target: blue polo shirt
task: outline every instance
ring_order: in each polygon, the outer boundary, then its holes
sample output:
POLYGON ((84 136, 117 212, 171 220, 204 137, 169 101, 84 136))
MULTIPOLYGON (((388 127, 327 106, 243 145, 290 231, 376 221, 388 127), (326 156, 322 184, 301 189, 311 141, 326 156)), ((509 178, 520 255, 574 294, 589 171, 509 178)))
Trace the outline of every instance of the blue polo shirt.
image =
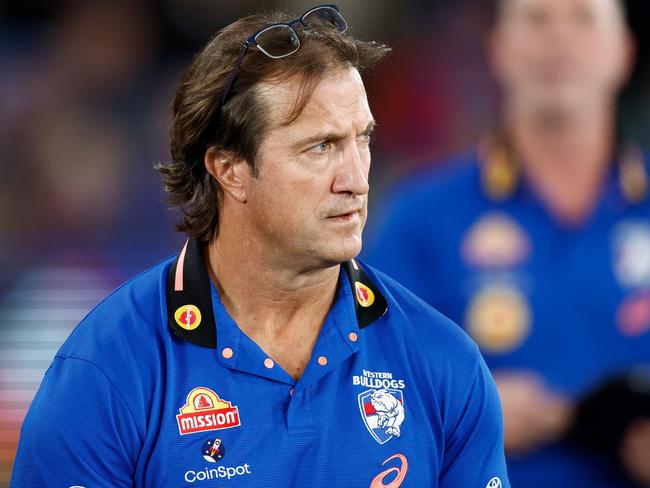
MULTIPOLYGON (((492 372, 523 369, 539 373, 552 389, 578 402, 602 381, 639 363, 650 362, 650 204, 643 191, 648 179, 643 160, 612 163, 595 210, 584 224, 574 228, 559 225, 542 204, 535 192, 515 173, 503 176, 504 168, 498 168, 496 181, 489 162, 472 153, 441 169, 426 169, 399 185, 393 193, 367 257, 369 263, 379 267, 463 327, 478 344, 492 372), (626 172, 632 171, 636 186, 625 188, 626 172)), ((545 447, 532 455, 507 460, 510 478, 514 487, 633 487, 610 463, 565 441, 545 447)))
POLYGON ((490 488, 509 487, 503 453, 501 411, 495 387, 476 346, 462 330, 392 280, 355 260, 342 265, 336 298, 319 335, 313 354, 301 378, 296 382, 238 327, 224 308, 203 264, 201 244, 190 239, 181 253, 132 279, 109 296, 83 320, 57 354, 25 418, 10 486, 157 487, 393 487, 490 488))

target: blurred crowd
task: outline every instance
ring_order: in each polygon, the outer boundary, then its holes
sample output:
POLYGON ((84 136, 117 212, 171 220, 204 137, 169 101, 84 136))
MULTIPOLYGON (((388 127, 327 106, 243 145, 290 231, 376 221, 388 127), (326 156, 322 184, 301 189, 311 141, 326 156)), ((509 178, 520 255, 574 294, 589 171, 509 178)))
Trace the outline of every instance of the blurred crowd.
MULTIPOLYGON (((175 217, 165 206, 165 196, 152 165, 168 160, 167 137, 174 88, 188 59, 217 29, 252 10, 277 7, 299 13, 313 4, 304 0, 265 1, 183 0, 75 0, 53 2, 30 0, 1 2, 0 13, 0 261, 0 487, 7 483, 23 415, 54 352, 86 311, 115 285, 178 250, 184 237, 172 231, 175 217)), ((390 58, 366 81, 372 110, 379 124, 373 150, 370 234, 382 217, 373 218, 373 209, 381 206, 383 192, 397 180, 428 161, 441 159, 473 147, 498 118, 498 91, 488 69, 485 54, 486 36, 494 15, 492 2, 481 0, 344 0, 337 3, 357 36, 382 40, 394 48, 390 58)), ((618 131, 644 148, 650 147, 650 34, 640 26, 650 18, 650 8, 645 0, 635 0, 628 5, 630 23, 637 37, 638 59, 631 81, 620 98, 618 131)))

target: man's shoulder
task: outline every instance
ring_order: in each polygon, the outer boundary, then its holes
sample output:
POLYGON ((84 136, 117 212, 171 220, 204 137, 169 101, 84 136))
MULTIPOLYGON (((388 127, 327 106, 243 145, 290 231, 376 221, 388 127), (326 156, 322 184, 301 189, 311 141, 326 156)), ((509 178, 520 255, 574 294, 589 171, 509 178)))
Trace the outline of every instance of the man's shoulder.
POLYGON ((395 339, 408 345, 411 352, 417 353, 426 358, 437 358, 446 361, 459 362, 469 362, 473 367, 476 362, 478 348, 462 328, 395 280, 382 272, 364 263, 364 269, 385 295, 388 303, 386 319, 390 326, 390 333, 395 335, 395 339))
POLYGON ((409 211, 420 209, 424 212, 429 212, 433 209, 429 206, 433 202, 443 201, 447 202, 466 197, 470 189, 474 189, 479 183, 480 170, 476 153, 469 152, 441 161, 432 161, 426 164, 421 168, 407 175, 392 189, 392 200, 398 205, 409 208, 409 211))
POLYGON ((164 315, 165 287, 167 270, 176 256, 170 256, 125 282, 110 293, 86 315, 73 331, 56 355, 61 358, 73 357, 94 362, 108 360, 115 355, 133 349, 145 352, 161 333, 166 331, 167 324, 163 323, 164 315))

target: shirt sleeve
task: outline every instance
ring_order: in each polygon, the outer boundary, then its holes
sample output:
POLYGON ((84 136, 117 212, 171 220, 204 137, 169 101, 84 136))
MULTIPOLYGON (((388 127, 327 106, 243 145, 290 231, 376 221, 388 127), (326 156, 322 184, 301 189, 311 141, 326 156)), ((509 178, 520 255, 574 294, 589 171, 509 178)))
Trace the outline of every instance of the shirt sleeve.
POLYGON ((100 368, 85 359, 56 357, 49 368, 25 418, 11 480, 11 488, 51 486, 69 487, 76 486, 97 488, 102 487, 133 487, 134 470, 142 443, 142 436, 123 396, 100 368))
POLYGON ((477 358, 474 378, 467 382, 469 388, 451 398, 452 405, 450 422, 446 427, 446 437, 443 463, 438 488, 455 488, 460 487, 475 488, 510 488, 503 447, 503 422, 500 402, 494 382, 477 348, 476 352, 477 358))

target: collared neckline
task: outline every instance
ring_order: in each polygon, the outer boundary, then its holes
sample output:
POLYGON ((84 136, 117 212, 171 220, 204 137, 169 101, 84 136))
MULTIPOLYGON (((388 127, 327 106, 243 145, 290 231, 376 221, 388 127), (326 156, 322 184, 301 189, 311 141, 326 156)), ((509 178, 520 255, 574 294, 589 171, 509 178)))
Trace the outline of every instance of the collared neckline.
MULTIPOLYGON (((504 202, 509 200, 514 196, 521 184, 523 168, 506 136, 499 134, 485 137, 478 148, 478 157, 480 173, 481 187, 485 196, 494 202, 504 202)), ((650 180, 642 151, 637 145, 629 143, 619 145, 615 155, 615 173, 618 189, 625 202, 631 205, 642 203, 648 198, 650 180)))
MULTIPOLYGON (((189 238, 183 248, 168 270, 166 285, 168 324, 171 332, 183 339, 200 346, 211 348, 217 348, 216 320, 214 312, 210 278, 203 259, 203 244, 194 238, 189 238)), ((371 280, 357 261, 353 259, 342 265, 354 296, 354 313, 359 329, 369 326, 383 315, 387 309, 387 301, 377 286, 371 280)))

